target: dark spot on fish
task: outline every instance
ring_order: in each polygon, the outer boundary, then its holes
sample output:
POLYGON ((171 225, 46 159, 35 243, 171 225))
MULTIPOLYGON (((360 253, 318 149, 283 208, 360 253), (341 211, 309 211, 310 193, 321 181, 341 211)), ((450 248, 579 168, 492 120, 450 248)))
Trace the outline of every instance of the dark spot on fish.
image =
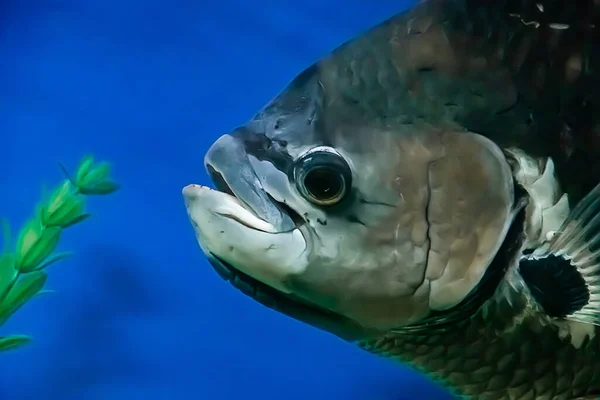
POLYGON ((317 222, 322 225, 325 226, 327 225, 327 220, 323 220, 319 218, 317 218, 317 222))
POLYGON ((308 215, 308 213, 304 213, 303 216, 305 221, 306 221, 309 225, 311 221, 308 215))
POLYGON ((274 143, 278 144, 281 141, 273 140, 263 133, 251 131, 246 128, 240 128, 235 131, 234 135, 243 141, 247 153, 252 155, 261 161, 268 161, 274 165, 278 170, 286 172, 290 170, 293 163, 293 160, 291 156, 285 152, 281 146, 273 146, 274 143))
POLYGON ((349 222, 354 223, 356 223, 361 225, 366 226, 366 224, 360 220, 354 215, 348 215, 346 218, 349 222))
POLYGON ((519 273, 527 285, 533 297, 550 317, 563 318, 581 309, 589 303, 590 293, 583 277, 572 263, 561 256, 551 255, 542 259, 523 259, 519 264, 519 273))

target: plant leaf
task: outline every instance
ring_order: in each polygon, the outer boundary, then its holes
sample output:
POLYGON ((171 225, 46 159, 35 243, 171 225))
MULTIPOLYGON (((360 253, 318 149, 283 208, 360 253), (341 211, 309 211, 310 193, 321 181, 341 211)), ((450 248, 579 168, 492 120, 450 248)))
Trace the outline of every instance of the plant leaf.
POLYGON ((105 195, 110 194, 116 191, 120 188, 120 185, 115 182, 111 180, 104 180, 89 186, 85 186, 79 187, 80 194, 89 195, 105 195))
POLYGON ((0 305, 0 326, 2 326, 12 315, 41 290, 42 290, 47 279, 47 274, 42 271, 35 271, 28 274, 24 275, 16 282, 0 305))
POLYGON ((0 256, 0 303, 6 296, 8 292, 12 287, 15 281, 18 276, 18 271, 15 267, 15 263, 14 254, 10 253, 5 253, 0 256))
POLYGON ((42 234, 44 228, 40 220, 36 218, 32 218, 21 230, 17 242, 17 263, 19 263, 20 259, 25 255, 30 252, 33 247, 35 246, 42 234))
POLYGON ((60 186, 55 189, 47 203, 45 210, 49 215, 56 213, 63 205, 68 198, 69 198, 71 186, 70 182, 68 180, 64 180, 64 182, 60 186))
POLYGON ((48 289, 44 289, 42 290, 41 290, 32 297, 36 297, 48 294, 53 294, 58 292, 55 290, 48 289))
POLYGON ((69 257, 74 253, 70 252, 60 252, 62 253, 57 253, 48 257, 48 258, 36 267, 36 270, 42 270, 59 261, 69 257))
POLYGON ((9 336, 0 337, 0 352, 7 351, 15 349, 20 348, 28 344, 32 341, 31 337, 24 335, 13 335, 9 336))
POLYGON ((72 225, 72 221, 80 217, 84 212, 85 205, 82 199, 74 194, 70 193, 68 197, 66 197, 59 207, 52 212, 44 212, 44 222, 46 226, 53 226, 64 227, 72 225))
POLYGON ((62 229, 58 227, 50 227, 43 229, 41 235, 32 246, 30 246, 28 252, 23 252, 18 248, 16 264, 20 272, 29 272, 35 270, 40 263, 54 251, 59 242, 62 229))
POLYGON ((87 155, 89 156, 84 157, 82 161, 80 163, 77 169, 75 178, 75 182, 78 184, 81 182, 83 182, 85 178, 90 171, 94 161, 94 157, 91 155, 87 155))
POLYGON ((62 226, 63 229, 72 226, 85 220, 89 218, 92 214, 88 213, 84 213, 86 214, 81 214, 78 216, 73 218, 72 220, 68 221, 63 225, 62 226))
POLYGON ((78 187, 85 187, 92 186, 99 182, 106 180, 110 175, 111 167, 108 162, 100 162, 90 170, 87 174, 82 180, 77 182, 78 187))

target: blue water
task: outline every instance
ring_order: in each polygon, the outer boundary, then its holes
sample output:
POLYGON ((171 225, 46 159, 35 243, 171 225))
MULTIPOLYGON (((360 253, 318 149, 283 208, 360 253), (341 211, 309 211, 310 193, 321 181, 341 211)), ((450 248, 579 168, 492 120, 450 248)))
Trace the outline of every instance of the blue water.
POLYGON ((203 153, 220 134, 245 121, 301 70, 341 43, 407 6, 403 0, 305 0, 301 2, 222 0, 201 1, 169 0, 120 1, 112 0, 2 0, 0 8, 0 214, 10 220, 15 230, 30 216, 45 184, 51 187, 62 179, 58 161, 73 170, 82 156, 89 152, 114 164, 114 176, 124 187, 115 195, 92 199, 89 206, 95 217, 65 232, 59 249, 76 251, 75 256, 50 268, 48 286, 57 293, 35 299, 12 318, 0 334, 20 333, 33 335, 35 342, 23 349, 0 355, 0 399, 5 400, 187 399, 391 400, 447 397, 407 369, 362 352, 332 336, 275 313, 246 298, 216 276, 198 248, 183 206, 181 188, 188 183, 208 183, 202 164, 203 153))

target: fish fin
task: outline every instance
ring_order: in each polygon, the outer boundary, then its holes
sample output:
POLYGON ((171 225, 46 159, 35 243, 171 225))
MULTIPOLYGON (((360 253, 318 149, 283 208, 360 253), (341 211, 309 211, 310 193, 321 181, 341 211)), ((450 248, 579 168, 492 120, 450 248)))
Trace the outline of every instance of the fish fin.
POLYGON ((519 264, 519 272, 534 299, 549 316, 574 321, 600 325, 600 183, 585 196, 571 211, 558 230, 548 233, 546 242, 530 254, 524 255, 519 264))

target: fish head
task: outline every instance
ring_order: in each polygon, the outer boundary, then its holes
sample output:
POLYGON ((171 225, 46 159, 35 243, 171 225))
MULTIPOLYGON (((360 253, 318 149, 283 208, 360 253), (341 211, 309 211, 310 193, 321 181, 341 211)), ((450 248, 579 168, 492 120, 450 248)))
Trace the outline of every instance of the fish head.
POLYGON ((183 189, 186 206, 200 246, 216 269, 242 291, 271 308, 349 340, 371 337, 421 322, 434 313, 454 308, 475 290, 500 247, 514 217, 515 197, 511 168, 498 144, 453 122, 422 117, 428 110, 413 103, 399 76, 377 76, 365 69, 362 78, 346 67, 373 48, 354 41, 301 73, 249 122, 218 138, 206 153, 204 163, 216 189, 192 184, 183 189))

